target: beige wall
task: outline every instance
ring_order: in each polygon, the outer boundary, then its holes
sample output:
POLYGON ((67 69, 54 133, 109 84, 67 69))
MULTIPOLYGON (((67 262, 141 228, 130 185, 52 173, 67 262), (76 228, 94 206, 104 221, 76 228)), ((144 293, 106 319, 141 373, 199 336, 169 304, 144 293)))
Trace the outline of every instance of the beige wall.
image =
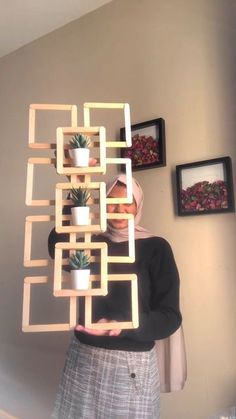
MULTIPOLYGON (((166 237, 172 245, 180 271, 182 283, 181 298, 188 357, 188 381, 183 392, 162 396, 162 419, 205 419, 220 409, 236 403, 235 322, 236 313, 235 248, 236 236, 235 213, 192 217, 177 217, 175 213, 174 172, 176 164, 213 158, 228 155, 232 157, 234 173, 236 173, 235 138, 236 126, 235 75, 236 71, 235 28, 236 13, 235 0, 116 0, 104 7, 38 40, 0 60, 0 75, 1 177, 4 188, 2 192, 1 238, 2 244, 1 258, 0 329, 1 378, 0 408, 25 419, 48 418, 69 337, 66 333, 44 334, 21 334, 22 285, 24 277, 30 272, 22 267, 25 216, 33 212, 24 206, 27 156, 28 107, 30 103, 72 103, 81 106, 86 101, 128 102, 131 106, 132 124, 161 116, 166 121, 167 167, 138 172, 137 177, 144 189, 146 198, 143 225, 159 235, 166 237)), ((34 317, 62 318, 66 308, 60 300, 54 308, 55 301, 39 290, 34 296, 34 317)), ((118 133, 123 123, 120 113, 102 113, 93 116, 95 121, 118 133)), ((56 175, 41 173, 39 189, 50 191, 50 181, 56 175)), ((42 239, 39 231, 36 250, 46 252, 46 232, 42 239)), ((48 120, 39 129, 50 129, 55 126, 48 120)))

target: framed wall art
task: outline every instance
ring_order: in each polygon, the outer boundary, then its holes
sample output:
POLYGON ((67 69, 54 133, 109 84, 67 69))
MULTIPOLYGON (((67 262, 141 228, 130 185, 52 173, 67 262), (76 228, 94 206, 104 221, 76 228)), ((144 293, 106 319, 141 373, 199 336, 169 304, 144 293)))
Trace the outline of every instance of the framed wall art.
MULTIPOLYGON (((165 121, 161 118, 152 120, 136 124, 131 126, 132 146, 128 148, 121 148, 121 158, 130 158, 132 165, 132 171, 142 170, 147 169, 164 166, 166 165, 165 140, 165 121)), ((120 136, 122 140, 125 140, 125 128, 120 128, 120 136)))
POLYGON ((214 159, 179 165, 176 166, 177 198, 178 214, 182 216, 187 215, 194 215, 218 213, 230 212, 234 212, 235 209, 234 202, 232 168, 230 157, 222 157, 214 159))

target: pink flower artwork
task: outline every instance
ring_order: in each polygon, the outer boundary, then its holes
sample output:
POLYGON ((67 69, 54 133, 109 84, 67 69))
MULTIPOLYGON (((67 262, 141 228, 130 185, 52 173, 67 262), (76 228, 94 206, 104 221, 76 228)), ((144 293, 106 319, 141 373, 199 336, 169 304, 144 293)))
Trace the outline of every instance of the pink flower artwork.
POLYGON ((205 181, 197 182, 192 186, 187 188, 186 190, 182 189, 181 192, 181 206, 183 211, 188 212, 202 212, 212 210, 223 209, 228 208, 228 194, 226 181, 219 180, 212 183, 205 181))
POLYGON ((137 134, 132 137, 132 147, 125 149, 124 153, 124 157, 132 159, 132 166, 139 166, 148 164, 152 164, 159 161, 160 157, 159 150, 159 145, 158 141, 151 136, 146 136, 137 134))

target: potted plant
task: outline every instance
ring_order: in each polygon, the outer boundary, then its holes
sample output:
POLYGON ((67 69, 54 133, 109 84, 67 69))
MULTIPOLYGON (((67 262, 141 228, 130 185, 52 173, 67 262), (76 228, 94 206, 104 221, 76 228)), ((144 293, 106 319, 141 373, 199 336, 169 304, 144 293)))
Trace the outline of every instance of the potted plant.
POLYGON ((86 136, 79 133, 77 134, 76 134, 70 139, 69 143, 72 148, 70 150, 70 155, 74 163, 75 168, 76 167, 88 167, 89 165, 89 152, 90 138, 86 136))
POLYGON ((77 250, 69 259, 69 263, 71 271, 71 279, 72 287, 73 289, 77 289, 84 290, 89 288, 90 269, 86 269, 89 267, 90 263, 90 259, 88 255, 82 250, 77 250))
POLYGON ((80 186, 78 189, 72 188, 70 196, 75 206, 71 208, 72 216, 72 221, 73 225, 88 225, 89 223, 89 212, 90 208, 87 206, 87 202, 90 197, 90 195, 87 189, 82 189, 80 186))

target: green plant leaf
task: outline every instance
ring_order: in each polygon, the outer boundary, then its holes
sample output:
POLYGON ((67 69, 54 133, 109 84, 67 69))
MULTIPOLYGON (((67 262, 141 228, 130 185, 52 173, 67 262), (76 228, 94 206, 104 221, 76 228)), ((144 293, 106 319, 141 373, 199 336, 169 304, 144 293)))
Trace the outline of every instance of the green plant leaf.
POLYGON ((74 148, 88 148, 90 144, 90 138, 82 134, 78 133, 79 134, 76 134, 71 138, 69 142, 73 149, 74 148))
POLYGON ((74 204, 79 207, 88 205, 87 204, 87 200, 88 201, 90 197, 90 193, 86 190, 88 189, 82 189, 80 186, 78 189, 72 188, 71 193, 71 198, 74 204))
POLYGON ((90 264, 90 259, 88 255, 82 250, 78 250, 70 257, 69 258, 69 264, 72 270, 73 269, 83 269, 87 268, 90 264))

